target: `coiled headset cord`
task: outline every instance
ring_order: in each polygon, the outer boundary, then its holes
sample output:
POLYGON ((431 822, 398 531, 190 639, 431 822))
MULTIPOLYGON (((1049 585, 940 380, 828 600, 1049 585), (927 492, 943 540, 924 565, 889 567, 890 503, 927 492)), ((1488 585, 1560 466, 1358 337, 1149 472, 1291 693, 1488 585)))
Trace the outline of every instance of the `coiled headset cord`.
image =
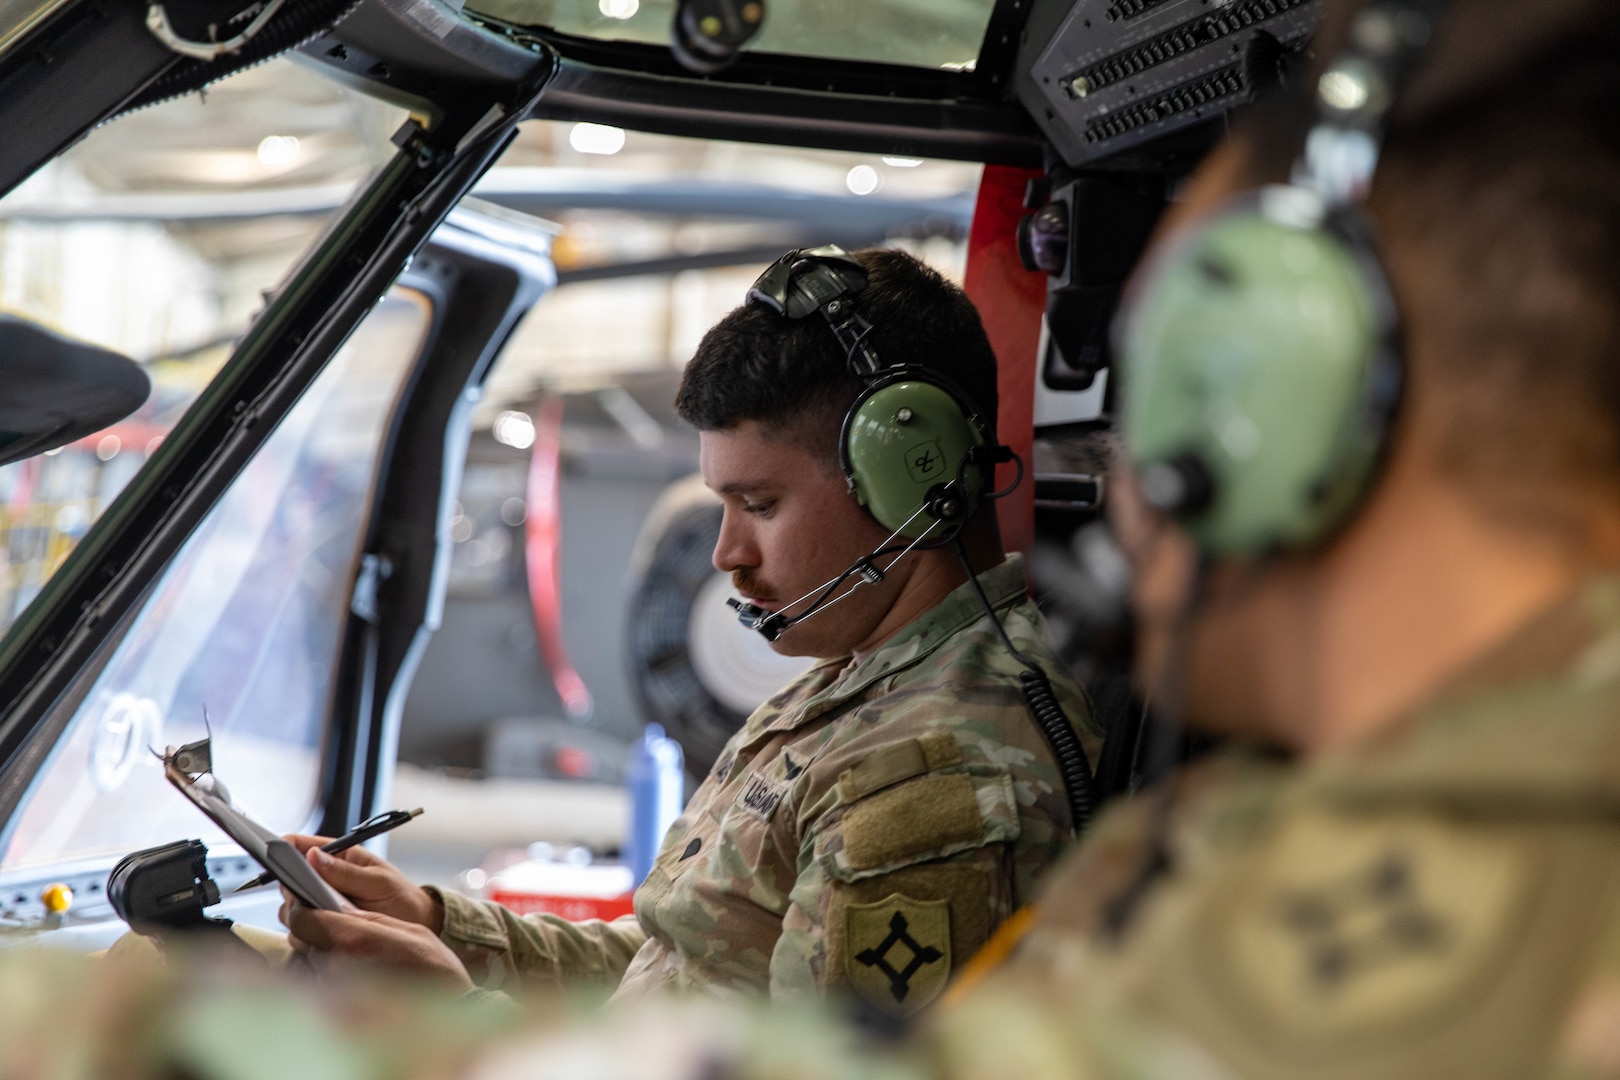
POLYGON ((1034 660, 1015 647, 973 570, 958 534, 953 545, 967 577, 1009 654, 1026 667, 1019 677, 1027 707, 1043 733, 1054 755, 1065 785, 1075 835, 1081 835, 1088 824, 1093 810, 1092 772, 1085 752, 1055 693, 1049 678, 1034 660))

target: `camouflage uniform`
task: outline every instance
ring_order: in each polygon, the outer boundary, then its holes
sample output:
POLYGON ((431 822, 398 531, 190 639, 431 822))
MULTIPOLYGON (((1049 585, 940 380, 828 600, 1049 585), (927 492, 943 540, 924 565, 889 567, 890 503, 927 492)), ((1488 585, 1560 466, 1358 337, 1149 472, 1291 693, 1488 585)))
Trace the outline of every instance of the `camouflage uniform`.
POLYGON ((1038 916, 1005 963, 957 1008, 939 1013, 934 1058, 950 1076, 1339 1078, 1506 1077, 1588 1078, 1620 1076, 1620 577, 1594 582, 1519 633, 1402 723, 1372 739, 1297 767, 1253 754, 1230 754, 1183 776, 1166 820, 1149 801, 1104 817, 1073 861, 1049 881, 1038 916), (1158 848, 1165 870, 1133 892, 1158 848))
MULTIPOLYGON (((848 988, 894 1013, 911 1013, 937 996, 953 969, 977 950, 1003 919, 1032 896, 1035 880, 1066 846, 1071 826, 1065 792, 1044 737, 1025 706, 1018 677, 1022 667, 1005 649, 967 583, 859 662, 846 657, 818 664, 758 709, 728 745, 667 836, 647 881, 635 893, 635 917, 575 924, 553 916, 520 917, 493 904, 444 893, 444 938, 483 986, 618 984, 617 1001, 660 989, 769 992, 774 999, 848 988)), ((1025 595, 1022 562, 1016 555, 980 577, 1013 642, 1042 663, 1094 760, 1100 746, 1082 694, 1042 643, 1040 614, 1025 595)))
POLYGON ((683 1024, 661 1021, 657 1012, 607 1018, 608 1031, 548 1038, 507 1052, 509 1067, 482 1075, 539 1078, 629 1075, 654 1038, 661 1076, 905 1080, 1426 1080, 1441 1077, 1595 1080, 1620 1077, 1620 575, 1591 583, 1518 633, 1399 724, 1361 743, 1297 764, 1248 750, 1226 753, 1181 775, 1168 801, 1143 797, 1103 816, 1074 858, 1048 880, 1034 912, 1009 921, 919 1030, 905 1043, 873 1046, 802 1012, 688 1013, 683 1024))
POLYGON ((1519 632, 1402 722, 1366 741, 1299 764, 1254 752, 1230 752, 1182 774, 1169 801, 1141 797, 1103 816, 1073 859, 1047 880, 1036 908, 1011 919, 908 1041, 865 1045, 813 1016, 784 1010, 717 1016, 693 1010, 680 1025, 648 1012, 607 1018, 608 1031, 545 1038, 507 1053, 509 1068, 482 1075, 531 1079, 625 1076, 655 1038, 661 1076, 906 1080, 1422 1080, 1441 1077, 1595 1080, 1620 1078, 1620 575, 1593 582, 1519 632))
POLYGON ((1301 765, 1234 752, 1185 773, 1169 806, 1142 799, 1105 816, 1067 867, 1049 880, 1029 928, 994 938, 983 955, 1010 954, 975 985, 985 962, 976 960, 922 1029, 903 1042, 865 1042, 815 1009, 770 1009, 746 1003, 658 1002, 583 1017, 553 1007, 536 1018, 569 1029, 523 1033, 506 1017, 479 1018, 390 989, 364 1008, 302 1005, 244 982, 172 980, 169 989, 92 978, 69 958, 47 965, 11 950, 0 957, 0 1076, 170 1076, 296 1075, 312 1044, 366 1076, 557 1080, 640 1075, 812 1080, 1261 1080, 1304 1077, 1357 1080, 1445 1077, 1592 1080, 1620 1077, 1620 576, 1595 582, 1520 633, 1401 724, 1360 744, 1301 765), (233 1016, 263 1054, 258 1072, 235 1071, 246 1043, 211 1037, 213 1070, 199 1067, 198 1048, 233 1016), (1165 869, 1137 887, 1159 848, 1165 869), (285 1036, 287 1016, 302 1017, 296 1039, 285 1036))

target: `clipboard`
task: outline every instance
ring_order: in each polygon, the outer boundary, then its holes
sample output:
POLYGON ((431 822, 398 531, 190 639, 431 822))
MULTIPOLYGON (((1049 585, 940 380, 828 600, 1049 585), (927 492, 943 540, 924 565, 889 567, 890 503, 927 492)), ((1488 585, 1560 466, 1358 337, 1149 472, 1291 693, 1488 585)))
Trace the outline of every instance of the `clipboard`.
POLYGON ((206 738, 177 748, 171 747, 161 756, 166 777, 169 781, 295 897, 308 907, 333 911, 352 910, 352 906, 314 871, 295 847, 233 806, 227 789, 211 771, 211 738, 206 738))

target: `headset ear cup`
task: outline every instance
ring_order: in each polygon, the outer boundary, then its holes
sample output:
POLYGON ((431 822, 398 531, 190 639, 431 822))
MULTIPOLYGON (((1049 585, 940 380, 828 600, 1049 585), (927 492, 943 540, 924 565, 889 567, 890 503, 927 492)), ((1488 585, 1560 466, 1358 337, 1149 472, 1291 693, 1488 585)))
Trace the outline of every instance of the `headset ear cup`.
POLYGON ((961 518, 972 515, 985 488, 981 469, 962 467, 972 449, 986 444, 985 434, 960 396, 936 382, 912 372, 878 382, 865 391, 846 415, 840 440, 841 462, 853 496, 883 527, 911 538, 921 536, 935 520, 929 514, 918 514, 938 488, 962 478, 965 488, 961 518))
POLYGON ((1162 509, 1178 514, 1201 549, 1212 554, 1253 556, 1317 543, 1347 518, 1371 482, 1401 382, 1392 302, 1368 238, 1358 225, 1280 216, 1264 201, 1313 197, 1296 189, 1269 189, 1200 224, 1148 268, 1121 325, 1125 446, 1138 472, 1166 494, 1162 509), (1208 488, 1205 498, 1178 507, 1174 492, 1199 487, 1156 482, 1195 467, 1208 488))

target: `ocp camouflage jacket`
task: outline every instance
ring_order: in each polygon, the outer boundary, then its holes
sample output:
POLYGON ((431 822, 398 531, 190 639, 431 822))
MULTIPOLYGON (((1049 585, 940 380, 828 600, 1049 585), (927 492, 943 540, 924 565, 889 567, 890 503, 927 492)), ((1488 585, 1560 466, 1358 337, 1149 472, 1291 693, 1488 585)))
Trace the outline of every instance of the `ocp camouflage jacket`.
MULTIPOLYGON (((955 1008, 934 1012, 936 1079, 1015 1077, 1025 1080, 1236 1078, 1247 1080, 1427 1080, 1431 1078, 1586 1080, 1620 1077, 1620 574, 1591 580, 1482 657, 1426 703, 1374 735, 1296 763, 1252 750, 1232 750, 1184 773, 1167 803, 1141 798, 1103 815, 1073 859, 1048 879, 1035 913, 1014 920, 957 987, 965 991, 1002 951, 1008 960, 955 1008)), ((804 1067, 796 1076, 848 1075, 804 1067)))
MULTIPOLYGON (((485 987, 617 985, 616 1001, 660 989, 769 992, 774 998, 851 989, 878 1006, 905 1015, 927 1004, 1006 916, 1032 897, 1037 879, 1068 845, 1071 819, 1057 766, 1021 695, 1020 665, 1002 644, 967 583, 859 662, 846 657, 818 664, 758 709, 727 746, 668 835, 647 881, 636 891, 634 918, 577 924, 552 916, 521 917, 490 903, 444 894, 446 940, 485 987)), ((1093 761, 1101 747, 1082 693, 1051 655, 1042 638, 1040 614, 1025 595, 1022 562, 1016 555, 980 577, 1017 648, 1041 661, 1093 761)))

